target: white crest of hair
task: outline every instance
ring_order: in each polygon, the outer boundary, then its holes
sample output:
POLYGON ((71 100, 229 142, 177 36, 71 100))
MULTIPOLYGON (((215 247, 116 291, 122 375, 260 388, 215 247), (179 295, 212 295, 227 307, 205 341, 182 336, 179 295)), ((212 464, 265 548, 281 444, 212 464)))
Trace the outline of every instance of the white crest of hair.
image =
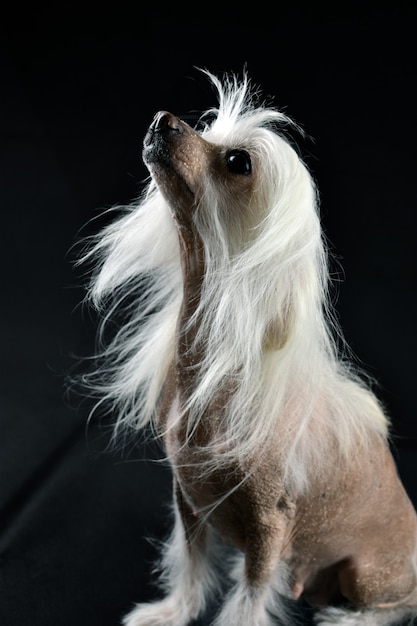
MULTIPOLYGON (((330 440, 341 457, 363 454, 371 435, 387 436, 388 423, 376 399, 348 361, 340 355, 334 337, 341 334, 332 317, 328 293, 327 254, 320 225, 316 189, 309 172, 292 147, 274 127, 293 123, 281 112, 253 104, 253 94, 246 76, 241 83, 235 77, 222 82, 208 73, 219 94, 219 104, 213 123, 206 121, 202 136, 208 141, 235 148, 244 148, 254 156, 257 184, 250 201, 231 196, 206 172, 205 190, 193 217, 204 247, 205 271, 200 303, 191 324, 198 320, 197 344, 204 347, 199 381, 186 406, 190 433, 203 417, 211 401, 226 388, 233 390, 227 401, 221 442, 213 443, 213 467, 258 455, 277 430, 286 461, 284 469, 289 482, 298 490, 307 487, 306 468, 326 469, 330 440)), ((86 257, 100 260, 89 292, 95 305, 107 311, 101 326, 107 326, 113 311, 129 299, 126 313, 128 321, 102 353, 103 365, 93 385, 118 413, 116 433, 123 424, 141 428, 152 420, 174 352, 176 327, 183 294, 179 243, 169 207, 152 181, 138 205, 126 208, 126 214, 106 228, 86 257)))

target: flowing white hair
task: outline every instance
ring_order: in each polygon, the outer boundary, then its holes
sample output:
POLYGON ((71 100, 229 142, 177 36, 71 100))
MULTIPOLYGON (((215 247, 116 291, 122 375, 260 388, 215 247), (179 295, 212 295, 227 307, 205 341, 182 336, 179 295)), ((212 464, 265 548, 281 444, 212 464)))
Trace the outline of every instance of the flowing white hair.
MULTIPOLYGON (((354 372, 354 368, 340 356, 334 337, 340 333, 329 312, 327 256, 318 214, 316 189, 308 170, 279 130, 286 125, 295 125, 280 111, 253 103, 254 96, 246 76, 239 82, 234 76, 221 82, 209 73, 219 95, 219 108, 208 111, 215 119, 210 123, 206 118, 202 135, 209 142, 247 150, 253 158, 256 180, 250 199, 229 194, 208 171, 204 177, 204 191, 194 212, 194 225, 203 243, 205 270, 198 309, 189 323, 199 322, 195 341, 203 355, 199 377, 186 408, 191 433, 214 398, 226 388, 232 390, 227 396, 221 442, 213 443, 213 465, 260 455, 263 447, 279 428, 281 446, 285 451, 287 479, 299 488, 306 486, 307 466, 325 467, 330 443, 340 456, 362 453, 371 433, 387 436, 387 422, 373 394, 354 372)), ((101 337, 117 309, 124 311, 125 321, 110 342, 101 348, 98 375, 88 381, 117 415, 116 434, 124 425, 138 430, 153 420, 174 353, 177 323, 183 296, 183 284, 178 237, 170 209, 152 180, 138 205, 127 207, 124 214, 101 233, 85 257, 98 262, 89 293, 93 304, 105 313, 101 323, 101 337)))

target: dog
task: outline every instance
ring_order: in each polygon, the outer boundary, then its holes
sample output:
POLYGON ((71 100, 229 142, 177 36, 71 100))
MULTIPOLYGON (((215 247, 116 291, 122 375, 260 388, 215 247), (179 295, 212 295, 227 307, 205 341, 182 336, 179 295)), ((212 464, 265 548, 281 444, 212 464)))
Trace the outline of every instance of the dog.
POLYGON ((389 448, 389 422, 373 392, 340 345, 340 333, 329 301, 328 252, 320 223, 316 185, 287 136, 287 129, 303 132, 283 112, 262 103, 247 76, 227 75, 222 79, 206 72, 218 93, 218 107, 202 115, 198 131, 168 111, 157 112, 144 139, 143 157, 151 178, 139 202, 104 228, 85 257, 96 262, 89 291, 92 304, 104 312, 103 327, 107 326, 116 308, 125 306, 125 323, 102 350, 105 364, 99 372, 101 399, 118 415, 115 438, 127 428, 137 431, 152 423, 171 463, 174 488, 174 527, 161 559, 161 583, 165 594, 162 600, 137 605, 124 619, 124 626, 185 626, 202 613, 219 587, 221 551, 233 549, 229 588, 215 617, 214 626, 251 626, 294 625, 300 597, 316 609, 314 620, 318 626, 383 626, 417 616, 416 515, 400 481, 389 448))

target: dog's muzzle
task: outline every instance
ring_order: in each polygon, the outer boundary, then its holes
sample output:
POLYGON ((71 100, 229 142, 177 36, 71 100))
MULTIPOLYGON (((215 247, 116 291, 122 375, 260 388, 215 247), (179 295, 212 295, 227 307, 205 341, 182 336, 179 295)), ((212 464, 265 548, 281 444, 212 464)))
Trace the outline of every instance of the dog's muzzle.
POLYGON ((169 157, 168 151, 168 147, 171 142, 180 135, 184 134, 186 125, 174 115, 166 111, 160 111, 155 116, 145 136, 143 147, 143 155, 145 162, 149 163, 169 157))

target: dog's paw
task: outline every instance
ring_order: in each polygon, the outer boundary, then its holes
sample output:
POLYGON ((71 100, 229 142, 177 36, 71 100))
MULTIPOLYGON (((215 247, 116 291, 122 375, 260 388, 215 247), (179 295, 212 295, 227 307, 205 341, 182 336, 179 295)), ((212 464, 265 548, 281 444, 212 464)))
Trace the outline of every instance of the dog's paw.
POLYGON ((414 624, 417 617, 417 611, 410 607, 398 606, 386 609, 365 609, 361 611, 356 611, 343 608, 329 607, 316 614, 314 618, 314 623, 318 626, 330 626, 334 625, 343 626, 393 626, 400 623, 402 624, 404 619, 408 619, 407 625, 414 624))
POLYGON ((122 621, 123 626, 187 626, 191 618, 189 614, 184 609, 174 598, 169 597, 158 602, 142 604, 137 605, 122 621))
POLYGON ((318 626, 332 626, 336 625, 341 626, 357 626, 364 624, 363 619, 364 614, 358 611, 352 611, 348 609, 333 607, 329 607, 317 613, 314 617, 314 623, 318 626))

